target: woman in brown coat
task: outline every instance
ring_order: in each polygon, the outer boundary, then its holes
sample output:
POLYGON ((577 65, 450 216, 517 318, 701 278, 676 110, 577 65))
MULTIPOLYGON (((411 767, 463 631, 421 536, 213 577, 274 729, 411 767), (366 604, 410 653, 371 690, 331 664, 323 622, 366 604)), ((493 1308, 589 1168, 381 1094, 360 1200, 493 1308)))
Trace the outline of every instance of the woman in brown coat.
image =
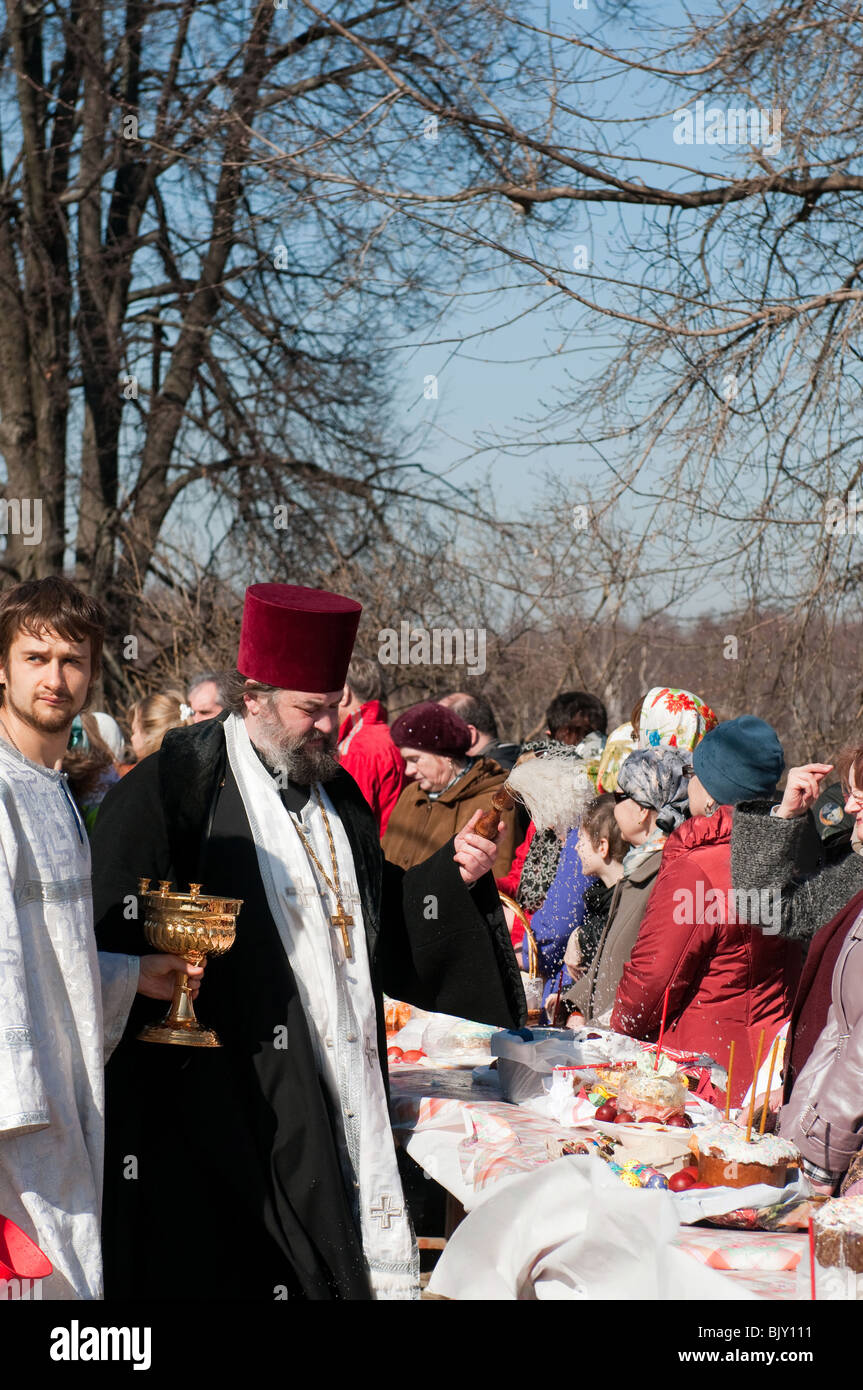
MULTIPOLYGON (((404 759, 406 783, 391 814, 382 843, 386 859, 406 870, 424 861, 463 828, 477 811, 491 810, 491 795, 505 783, 507 774, 492 758, 468 759, 467 752, 472 736, 468 727, 452 710, 429 700, 407 709, 393 724, 391 734, 404 759)), ((498 852, 493 871, 496 878, 505 874, 511 865, 517 842, 516 817, 512 810, 499 816, 506 826, 498 840, 498 852)))

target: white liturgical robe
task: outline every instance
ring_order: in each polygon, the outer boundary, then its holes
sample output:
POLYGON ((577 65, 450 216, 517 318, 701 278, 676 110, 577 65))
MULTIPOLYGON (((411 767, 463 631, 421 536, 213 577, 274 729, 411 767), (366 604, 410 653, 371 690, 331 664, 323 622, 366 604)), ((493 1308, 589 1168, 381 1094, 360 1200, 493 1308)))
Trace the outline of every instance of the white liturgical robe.
POLYGON ((102 1295, 100 1227, 104 1129, 104 1061, 120 1038, 137 988, 138 958, 97 952, 93 929, 89 840, 62 773, 34 763, 0 739, 0 1213, 18 1224, 42 1249, 55 1269, 40 1285, 39 1296, 46 1299, 99 1299, 102 1295))

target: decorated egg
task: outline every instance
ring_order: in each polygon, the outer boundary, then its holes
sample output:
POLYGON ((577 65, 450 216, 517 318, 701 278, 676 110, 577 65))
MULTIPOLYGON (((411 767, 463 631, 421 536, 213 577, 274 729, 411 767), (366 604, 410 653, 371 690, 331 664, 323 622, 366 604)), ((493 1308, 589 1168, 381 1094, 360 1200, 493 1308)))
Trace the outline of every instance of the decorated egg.
POLYGON ((647 1189, 668 1189, 669 1184, 668 1179, 664 1174, 653 1168, 648 1167, 642 1175, 641 1179, 643 1187, 647 1189))

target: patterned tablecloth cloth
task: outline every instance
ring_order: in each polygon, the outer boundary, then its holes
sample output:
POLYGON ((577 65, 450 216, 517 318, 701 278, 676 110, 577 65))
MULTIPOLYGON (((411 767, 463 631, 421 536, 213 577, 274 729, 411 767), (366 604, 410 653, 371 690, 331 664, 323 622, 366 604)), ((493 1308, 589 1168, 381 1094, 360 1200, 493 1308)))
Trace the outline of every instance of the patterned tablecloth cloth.
MULTIPOLYGON (((401 1064, 391 1069, 391 1109, 395 1136, 428 1176, 449 1190, 468 1211, 480 1201, 489 1188, 552 1162, 547 1141, 567 1134, 558 1124, 502 1100, 496 1082, 477 1084, 470 1068, 439 1069, 401 1064)), ((684 1226, 675 1242, 695 1259, 718 1269, 762 1299, 785 1300, 798 1298, 798 1267, 806 1258, 808 1242, 805 1232, 739 1231, 700 1226, 684 1226)), ((801 1266, 800 1290, 805 1289, 801 1266)))

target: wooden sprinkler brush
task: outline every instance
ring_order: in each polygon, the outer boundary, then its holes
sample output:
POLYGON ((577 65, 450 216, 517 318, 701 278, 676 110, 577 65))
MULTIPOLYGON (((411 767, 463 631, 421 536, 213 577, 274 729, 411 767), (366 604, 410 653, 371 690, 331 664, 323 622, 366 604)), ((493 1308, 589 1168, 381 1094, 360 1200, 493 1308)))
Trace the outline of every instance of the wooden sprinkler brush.
POLYGON ((515 802, 505 788, 500 788, 492 796, 492 805, 490 809, 482 814, 474 827, 474 833, 493 841, 497 840, 498 836, 497 827, 501 813, 513 809, 515 802))

